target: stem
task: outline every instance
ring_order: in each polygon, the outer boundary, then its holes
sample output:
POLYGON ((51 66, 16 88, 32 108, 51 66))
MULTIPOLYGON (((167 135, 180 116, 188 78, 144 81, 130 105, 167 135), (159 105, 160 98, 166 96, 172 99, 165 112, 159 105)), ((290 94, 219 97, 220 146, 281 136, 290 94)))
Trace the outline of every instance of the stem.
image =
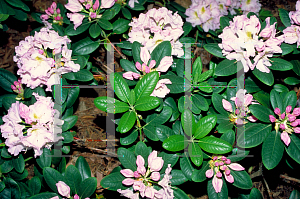
POLYGON ((28 157, 28 158, 23 161, 25 162, 33 158, 34 157, 28 157))
POLYGON ((136 114, 137 124, 140 134, 140 141, 143 141, 142 136, 141 126, 140 123, 139 119, 137 115, 137 112, 136 114))

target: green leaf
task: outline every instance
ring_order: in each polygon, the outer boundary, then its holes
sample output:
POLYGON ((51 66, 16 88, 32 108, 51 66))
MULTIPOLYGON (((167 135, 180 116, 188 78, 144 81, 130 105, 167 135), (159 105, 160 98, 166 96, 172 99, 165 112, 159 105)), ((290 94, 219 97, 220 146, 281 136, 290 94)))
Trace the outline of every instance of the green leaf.
POLYGON ((134 41, 132 45, 132 54, 134 61, 134 63, 139 62, 141 64, 143 63, 140 57, 140 50, 141 52, 140 48, 143 46, 138 42, 134 41))
POLYGON ((130 103, 129 102, 130 90, 126 82, 123 77, 119 74, 118 73, 114 73, 113 77, 111 74, 110 79, 111 84, 112 86, 113 84, 115 93, 118 97, 120 99, 124 102, 130 103))
POLYGON ((31 194, 34 195, 38 194, 40 192, 41 188, 41 182, 39 178, 40 177, 35 176, 31 178, 28 182, 28 186, 31 191, 31 194))
POLYGON ((137 101, 141 98, 150 96, 152 93, 154 89, 157 84, 159 77, 159 76, 158 72, 154 71, 147 74, 137 83, 134 89, 134 91, 136 95, 136 101, 137 101))
POLYGON ((284 107, 283 100, 278 92, 273 89, 272 91, 271 89, 270 96, 270 100, 274 111, 276 109, 274 108, 279 108, 281 113, 285 112, 285 108, 287 107, 284 107))
POLYGON ((225 27, 230 25, 229 21, 231 20, 227 17, 223 16, 221 17, 220 18, 220 25, 221 29, 224 29, 225 27))
POLYGON ((217 117, 214 115, 209 115, 204 117, 199 120, 196 126, 196 129, 194 133, 193 131, 193 136, 197 139, 199 139, 205 137, 215 126, 217 121, 217 117))
POLYGON ((255 82, 249 77, 246 79, 245 80, 245 88, 249 94, 250 93, 256 92, 260 90, 261 90, 259 86, 257 86, 255 82))
POLYGON ((192 180, 192 175, 194 170, 195 170, 189 158, 189 155, 185 152, 184 154, 183 152, 183 157, 180 158, 180 168, 185 176, 188 180, 192 180))
POLYGON ((193 142, 189 144, 188 149, 189 155, 191 159, 191 160, 196 166, 200 166, 202 164, 203 160, 203 153, 201 149, 198 144, 197 144, 193 142))
POLYGON ((247 124, 243 133, 240 134, 237 139, 237 144, 239 147, 246 148, 251 148, 260 145, 265 139, 270 132, 272 128, 272 125, 270 124, 262 124, 256 123, 258 124, 247 124))
POLYGON ((269 68, 273 70, 275 70, 284 71, 289 70, 293 68, 293 65, 289 62, 285 60, 278 58, 270 58, 272 64, 269 68))
POLYGON ((115 14, 113 9, 108 9, 110 10, 106 10, 101 17, 101 19, 107 20, 111 20, 114 16, 114 14, 115 14))
POLYGON ((136 171, 137 168, 136 163, 136 158, 133 152, 132 152, 127 149, 120 147, 117 152, 119 160, 123 166, 127 169, 131 169, 132 171, 136 171))
POLYGON ((128 111, 130 112, 127 112, 122 116, 118 126, 118 128, 120 132, 121 133, 125 133, 129 131, 134 125, 136 121, 136 113, 132 111, 128 111))
POLYGON ((293 51, 293 47, 291 45, 284 43, 282 43, 280 47, 281 47, 282 51, 282 54, 283 56, 288 54, 292 52, 293 51))
POLYGON ((166 126, 162 125, 157 125, 156 128, 156 134, 159 140, 163 142, 166 139, 171 136, 175 134, 173 130, 166 126))
POLYGON ((62 130, 63 132, 68 130, 72 128, 76 123, 78 119, 78 116, 74 115, 70 116, 69 116, 64 119, 64 124, 62 126, 62 130))
POLYGON ((126 178, 119 172, 114 172, 104 177, 100 182, 101 186, 106 189, 114 191, 118 191, 116 190, 121 189, 123 190, 127 188, 122 183, 122 181, 126 178))
POLYGON ((215 75, 220 76, 228 76, 236 73, 242 69, 242 64, 236 62, 236 60, 231 60, 225 59, 219 63, 215 69, 215 75))
MULTIPOLYGON (((183 28, 184 33, 183 33, 182 37, 184 37, 189 34, 193 27, 191 23, 187 22, 185 22, 182 28, 183 28)), ((171 3, 173 3, 172 1, 171 3)))
POLYGON ((297 96, 295 91, 290 91, 290 92, 285 95, 287 96, 285 96, 283 101, 284 103, 284 107, 288 107, 286 106, 291 105, 293 109, 296 105, 297 101, 297 96))
POLYGON ((87 30, 90 26, 90 22, 86 19, 85 18, 82 22, 82 23, 79 27, 78 26, 76 30, 74 29, 74 25, 72 22, 65 30, 65 34, 69 36, 73 36, 78 35, 82 33, 87 30))
POLYGON ((163 157, 161 158, 165 161, 164 162, 162 169, 160 171, 161 174, 165 173, 166 168, 168 168, 168 164, 172 164, 171 165, 172 168, 177 162, 179 158, 179 155, 175 154, 171 154, 163 152, 161 152, 156 156, 159 157, 163 157))
POLYGON ((26 21, 27 19, 27 13, 26 13, 23 11, 18 9, 14 9, 15 13, 15 15, 13 17, 21 21, 26 21))
POLYGON ((0 1, 0 13, 2 14, 15 15, 15 10, 11 7, 4 1, 0 1))
POLYGON ((185 177, 185 176, 181 170, 173 169, 172 169, 171 173, 172 179, 171 177, 170 181, 173 187, 173 185, 178 185, 182 184, 187 181, 189 180, 185 177))
POLYGON ((193 82, 194 84, 198 83, 198 81, 199 77, 202 72, 202 66, 203 68, 202 63, 200 55, 194 62, 192 66, 192 72, 193 82))
POLYGON ((158 124, 163 124, 169 120, 172 114, 172 108, 171 108, 168 106, 164 106, 163 109, 160 114, 153 114, 148 116, 146 120, 147 124, 151 124, 150 123, 154 125, 155 126, 160 125, 158 124))
POLYGON ((220 122, 220 123, 217 127, 218 133, 225 133, 230 130, 232 130, 232 129, 234 125, 233 123, 229 122, 229 120, 225 121, 220 122))
POLYGON ((123 7, 121 10, 123 15, 124 15, 124 17, 130 20, 132 19, 132 16, 130 12, 127 8, 123 7))
POLYGON ((269 86, 272 86, 274 82, 274 77, 272 73, 272 71, 271 71, 268 73, 262 72, 256 68, 251 72, 260 80, 260 81, 269 86))
POLYGON ((205 45, 204 44, 204 49, 210 53, 217 57, 224 58, 226 58, 223 55, 222 50, 218 45, 218 43, 210 43, 205 45))
POLYGON ((17 81, 17 77, 10 72, 4 69, 0 68, 0 84, 3 89, 9 92, 13 92, 12 88, 11 90, 11 85, 14 85, 14 82, 17 81))
POLYGON ((56 170, 52 168, 48 167, 45 167, 43 170, 43 176, 48 186, 56 193, 58 193, 57 187, 56 184, 57 183, 60 181, 64 181, 64 177, 56 170))
POLYGON ((107 20, 103 19, 101 19, 96 23, 98 23, 100 27, 106 30, 110 30, 113 29, 113 25, 107 20))
POLYGON ((150 155, 150 151, 145 143, 141 141, 140 141, 136 144, 135 149, 135 154, 136 156, 141 155, 144 159, 145 163, 145 167, 147 167, 148 163, 148 156, 150 155))
POLYGON ((292 26, 291 25, 289 14, 289 12, 281 8, 278 9, 279 13, 279 16, 282 22, 285 26, 286 27, 292 26))
POLYGON ((251 193, 250 191, 249 199, 263 199, 263 197, 259 190, 256 188, 252 188, 251 193))
POLYGON ((236 148, 235 147, 232 151, 232 154, 230 156, 226 157, 232 161, 230 162, 235 162, 239 161, 243 159, 248 155, 250 151, 248 150, 236 148))
POLYGON ((100 35, 101 31, 101 30, 100 26, 96 23, 93 23, 89 28, 89 33, 92 38, 96 38, 100 35))
POLYGON ((300 140, 295 134, 291 134, 293 135, 290 135, 291 141, 288 147, 285 147, 286 151, 291 158, 295 160, 299 165, 300 163, 300 140))
POLYGON ((195 119, 194 121, 194 116, 190 110, 189 109, 185 109, 181 115, 181 123, 185 133, 189 136, 192 136, 193 132, 193 126, 195 119))
POLYGON ((0 171, 3 173, 8 173, 13 169, 13 165, 12 160, 7 160, 2 164, 0 166, 0 171))
POLYGON ((199 140, 199 146, 205 151, 210 153, 219 154, 224 154, 229 152, 232 151, 232 146, 226 141, 220 139, 213 136, 208 136, 210 137, 205 137, 199 140))
POLYGON ((131 144, 137 139, 138 135, 138 130, 136 129, 132 131, 128 136, 124 137, 120 137, 120 141, 121 145, 129 145, 131 144))
POLYGON ((79 156, 75 164, 75 166, 79 171, 81 175, 82 179, 82 181, 83 181, 88 178, 91 177, 91 171, 89 165, 84 157, 80 156, 79 156))
POLYGON ((273 87, 275 88, 273 89, 280 93, 285 92, 289 92, 289 89, 285 86, 281 84, 275 84, 273 87))
POLYGON ((25 162, 22 154, 18 154, 20 155, 14 157, 12 160, 13 166, 17 172, 22 173, 24 171, 25 167, 25 162))
POLYGON ((191 97, 193 104, 194 104, 200 109, 204 111, 207 111, 209 107, 207 100, 202 96, 197 94, 192 95, 191 97))
POLYGON ((212 98, 212 102, 214 107, 220 114, 224 115, 228 115, 228 113, 223 107, 222 103, 222 99, 224 99, 220 94, 214 93, 213 92, 212 98))
POLYGON ((150 140, 157 141, 159 140, 156 133, 156 129, 155 127, 151 125, 148 125, 143 128, 144 129, 144 133, 150 140))
POLYGON ((290 195, 289 199, 296 199, 300 197, 300 195, 299 191, 295 190, 294 189, 290 195))
POLYGON ((81 198, 87 198, 91 196, 95 191, 97 187, 97 179, 95 177, 92 177, 88 178, 81 182, 78 187, 78 196, 81 198))
POLYGON ((188 80, 178 76, 172 75, 163 75, 162 78, 164 79, 168 79, 173 83, 171 84, 166 84, 166 86, 170 89, 170 93, 182 93, 189 90, 191 86, 190 82, 188 80))
POLYGON ((113 33, 120 34, 121 34, 127 31, 129 27, 129 25, 127 25, 131 22, 128 20, 126 20, 121 18, 117 20, 112 24, 113 28, 113 33))
POLYGON ((146 111, 151 110, 155 108, 160 105, 160 100, 158 98, 151 96, 147 96, 149 97, 144 97, 139 99, 135 104, 134 108, 139 111, 146 111))
POLYGON ((40 168, 50 167, 51 165, 51 161, 52 159, 50 150, 47 148, 43 148, 43 152, 42 155, 38 156, 36 159, 37 164, 41 167, 40 168))
POLYGON ((135 64, 134 64, 128 60, 122 59, 121 58, 120 63, 121 67, 126 71, 130 71, 132 72, 139 73, 136 68, 135 64))
POLYGON ((256 100, 262 105, 266 107, 270 108, 270 98, 269 93, 267 93, 263 91, 258 91, 260 92, 255 93, 253 96, 255 100, 256 100))
POLYGON ((195 169, 193 172, 192 177, 192 181, 197 182, 201 182, 207 179, 205 172, 210 168, 208 162, 206 161, 204 161, 200 170, 195 169))
POLYGON ((13 6, 24 10, 24 11, 28 11, 26 12, 30 11, 30 8, 24 3, 20 0, 6 0, 6 2, 13 6))
MULTIPOLYGON (((189 199, 190 197, 182 190, 176 187, 172 187, 174 196, 174 199, 189 199)), ((176 2, 172 2, 170 3, 174 3, 176 2)))
POLYGON ((80 186, 79 186, 82 181, 82 178, 80 173, 78 169, 73 165, 69 165, 66 170, 64 176, 67 184, 70 188, 73 194, 71 195, 78 194, 79 192, 80 186))
POLYGON ((81 65, 80 66, 80 69, 83 69, 87 64, 89 56, 73 56, 72 59, 74 59, 74 63, 77 64, 81 65))
POLYGON ((207 187, 207 191, 209 199, 223 199, 228 198, 228 191, 226 182, 223 178, 222 176, 222 178, 223 182, 221 190, 221 192, 217 193, 216 192, 212 184, 212 179, 208 181, 207 187))
POLYGON ((200 75, 199 74, 198 82, 200 82, 204 81, 208 78, 214 74, 214 70, 212 69, 206 71, 205 72, 200 75))
POLYGON ((112 113, 121 113, 125 112, 129 110, 129 105, 126 103, 125 103, 113 98, 105 96, 103 96, 95 98, 94 103, 97 108, 105 112, 112 113))
POLYGON ((274 116, 273 110, 272 112, 269 108, 268 108, 264 106, 256 104, 254 104, 249 107, 251 113, 257 118, 261 121, 268 123, 271 123, 269 119, 269 115, 273 115, 274 116))
POLYGON ((89 37, 87 37, 77 42, 72 45, 73 54, 76 55, 88 55, 95 51, 98 47, 99 47, 100 43, 92 41, 89 37))
POLYGON ((164 41, 162 42, 156 46, 154 50, 153 50, 151 54, 151 58, 149 62, 149 64, 151 60, 155 60, 156 61, 156 65, 158 66, 163 58, 166 56, 171 56, 172 50, 171 43, 168 41, 164 41))
POLYGON ((292 77, 288 77, 284 79, 284 82, 289 85, 296 85, 300 83, 300 80, 298 78, 292 77))
POLYGON ((251 189, 252 187, 252 181, 249 175, 246 171, 236 171, 229 168, 230 170, 230 174, 233 176, 234 180, 233 185, 241 189, 251 189))
POLYGON ((300 61, 298 60, 292 60, 289 62, 293 64, 293 70, 299 77, 300 75, 300 61))
POLYGON ((164 148, 169 151, 180 151, 184 149, 187 145, 187 141, 185 140, 183 135, 173 135, 164 140, 163 145, 162 144, 163 148, 164 148))
POLYGON ((234 145, 235 139, 235 133, 232 129, 228 131, 223 134, 221 134, 223 135, 219 138, 226 141, 232 145, 234 145))
POLYGON ((284 145, 280 137, 280 133, 275 131, 272 131, 263 142, 261 156, 262 154, 262 160, 265 167, 270 170, 276 167, 280 161, 283 155, 284 149, 284 145))
POLYGON ((17 199, 21 198, 20 186, 19 188, 18 184, 12 179, 10 178, 4 178, 4 180, 3 180, 5 184, 5 189, 3 189, 0 193, 0 198, 7 199, 17 199))
POLYGON ((38 194, 31 197, 28 199, 47 199, 55 197, 56 197, 60 196, 55 193, 45 192, 42 193, 38 194))

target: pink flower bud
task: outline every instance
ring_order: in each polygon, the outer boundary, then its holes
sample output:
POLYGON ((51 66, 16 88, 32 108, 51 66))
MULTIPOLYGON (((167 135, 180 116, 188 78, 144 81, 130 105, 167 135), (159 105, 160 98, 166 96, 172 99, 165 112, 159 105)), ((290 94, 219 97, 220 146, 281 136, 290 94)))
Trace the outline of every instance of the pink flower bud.
POLYGON ((292 108, 291 105, 288 105, 286 108, 286 113, 290 113, 292 108))
POLYGON ((147 186, 145 190, 145 196, 149 198, 154 199, 155 189, 151 186, 152 187, 147 186))
POLYGON ((228 158, 225 162, 225 164, 230 164, 231 162, 230 158, 229 160, 228 158))
POLYGON ((90 4, 86 4, 85 7, 87 10, 90 9, 91 5, 90 4))
POLYGON ((76 199, 80 199, 80 198, 76 193, 73 198, 76 199))
POLYGON ((49 16, 45 14, 43 14, 43 16, 42 14, 40 18, 46 20, 50 19, 49 18, 49 16))
POLYGON ((117 1, 113 0, 101 0, 101 7, 99 8, 108 8, 112 7, 115 3, 117 1))
POLYGON ((212 184, 216 192, 217 193, 221 192, 221 189, 223 184, 223 180, 219 178, 218 179, 216 175, 215 175, 212 181, 212 184))
POLYGON ((294 127, 295 127, 299 124, 297 123, 299 122, 295 121, 290 124, 290 125, 294 127))
POLYGON ((221 166, 220 165, 220 169, 224 171, 225 170, 227 169, 227 166, 223 166, 225 165, 221 166))
POLYGON ((151 171, 160 171, 163 166, 164 162, 165 161, 161 158, 163 157, 157 157, 157 151, 153 151, 148 157, 148 167, 149 167, 151 171))
POLYGON ((281 134, 281 140, 286 144, 284 145, 289 146, 291 140, 287 132, 283 131, 281 134))
POLYGON ((160 173, 158 172, 152 172, 150 178, 155 181, 159 181, 160 179, 160 173))
POLYGON ((293 115, 298 116, 300 115, 300 107, 296 108, 293 110, 293 115))
POLYGON ((222 100, 223 107, 226 111, 230 112, 234 111, 232 109, 232 106, 227 100, 223 99, 222 100))
POLYGON ((300 133, 300 127, 296 127, 295 129, 294 127, 294 132, 296 133, 300 133))
POLYGON ((228 165, 229 168, 233 170, 240 171, 246 169, 239 164, 237 163, 232 163, 228 165))
POLYGON ((235 112, 236 115, 238 115, 240 111, 238 110, 240 109, 236 109, 235 112))
POLYGON ((42 55, 44 54, 44 51, 41 49, 40 50, 39 48, 38 53, 42 55))
POLYGON ((11 89, 14 91, 18 89, 13 85, 11 85, 11 89))
POLYGON ((137 166, 140 167, 144 166, 145 162, 143 157, 140 155, 138 155, 136 161, 137 166))
POLYGON ((274 113, 278 115, 280 115, 280 109, 279 108, 275 108, 274 113))
POLYGON ((280 124, 280 127, 283 131, 285 129, 285 125, 284 124, 280 124))
POLYGON ((68 198, 70 197, 70 188, 65 182, 61 181, 60 180, 57 184, 56 182, 56 186, 59 193, 61 195, 68 198))
POLYGON ((141 167, 137 167, 137 172, 141 174, 141 175, 145 175, 146 173, 146 168, 143 166, 139 166, 141 167))
POLYGON ((215 156, 213 157, 213 161, 217 160, 218 158, 219 157, 215 156))
POLYGON ((225 175, 226 182, 227 180, 229 183, 233 183, 234 181, 234 179, 232 175, 231 174, 229 175, 225 175))
POLYGON ((230 170, 228 169, 226 169, 225 172, 226 175, 229 175, 230 174, 230 170))
POLYGON ((223 166, 224 164, 224 162, 219 162, 219 166, 223 166))
POLYGON ((135 179, 136 178, 140 178, 142 176, 137 172, 139 171, 135 171, 134 174, 135 179))
POLYGON ((172 56, 165 56, 161 61, 159 65, 156 69, 158 71, 162 72, 166 72, 172 64, 173 63, 173 59, 172 56))
POLYGON ((61 13, 60 9, 58 8, 57 7, 56 13, 59 14, 61 13))
POLYGON ((92 18, 96 18, 97 16, 98 15, 94 12, 90 12, 90 17, 92 18))
POLYGON ((273 115, 269 115, 269 119, 273 124, 276 120, 276 119, 273 115))
POLYGON ((135 180, 131 178, 125 178, 122 182, 123 184, 129 186, 133 184, 135 180))
POLYGON ((205 172, 207 173, 205 173, 207 178, 211 178, 214 174, 214 173, 213 169, 210 169, 205 172))
POLYGON ((149 66, 149 68, 153 68, 156 64, 156 61, 155 60, 151 60, 149 66))
POLYGON ((217 177, 221 178, 222 176, 222 174, 219 170, 216 175, 217 177))
POLYGON ((51 14, 54 14, 54 12, 53 8, 49 7, 48 10, 51 14))
POLYGON ((57 7, 57 6, 56 2, 53 2, 51 6, 50 6, 54 11, 57 7))
POLYGON ((288 116, 288 120, 291 122, 295 121, 296 119, 296 118, 293 114, 289 114, 288 116))
POLYGON ((132 170, 128 169, 122 169, 120 172, 122 175, 128 178, 130 177, 134 177, 134 172, 132 170))
POLYGON ((285 113, 282 113, 280 116, 281 119, 285 119, 285 113))
POLYGON ((96 0, 93 6, 93 9, 96 10, 99 8, 99 0, 96 0))
POLYGON ((226 161, 228 159, 224 156, 222 156, 221 159, 222 161, 226 161))
POLYGON ((218 167, 219 166, 219 162, 215 162, 215 166, 218 167))

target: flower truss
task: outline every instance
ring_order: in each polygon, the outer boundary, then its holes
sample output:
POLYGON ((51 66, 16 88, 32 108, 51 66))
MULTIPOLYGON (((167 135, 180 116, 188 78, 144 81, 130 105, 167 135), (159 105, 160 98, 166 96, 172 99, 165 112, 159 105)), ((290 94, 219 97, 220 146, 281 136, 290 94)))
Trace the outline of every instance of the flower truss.
POLYGON ((280 117, 277 120, 273 115, 269 115, 269 118, 272 123, 275 123, 275 129, 277 133, 280 128, 283 132, 281 134, 281 138, 283 142, 284 142, 286 146, 290 146, 289 145, 291 141, 289 134, 296 133, 300 133, 300 127, 296 127, 300 124, 300 119, 296 119, 296 117, 300 115, 300 107, 294 109, 292 113, 291 112, 292 107, 289 105, 288 107, 287 105, 285 112, 281 114, 279 108, 275 108, 274 113, 280 117))
POLYGON ((237 163, 231 163, 231 160, 226 158, 225 156, 213 156, 211 161, 210 159, 209 163, 210 169, 206 171, 206 177, 209 178, 213 177, 212 184, 216 192, 217 193, 221 192, 221 190, 223 183, 221 170, 223 173, 225 178, 229 183, 233 183, 234 182, 234 178, 233 177, 230 173, 230 169, 238 171, 240 171, 244 170, 244 167, 237 163))
POLYGON ((226 56, 227 59, 241 61, 244 68, 244 72, 248 72, 250 68, 253 71, 255 67, 262 72, 268 73, 271 71, 268 67, 272 65, 268 58, 273 56, 274 53, 282 53, 280 46, 284 39, 284 35, 278 36, 280 37, 275 37, 276 33, 275 24, 270 25, 270 20, 269 16, 266 20, 266 27, 261 31, 261 25, 259 19, 254 15, 251 16, 249 20, 246 15, 244 15, 233 17, 233 22, 230 22, 230 26, 224 28, 223 33, 218 36, 222 39, 222 43, 218 45, 222 50, 223 55, 226 56))
POLYGON ((206 33, 210 30, 216 30, 220 28, 220 17, 227 15, 229 10, 231 14, 236 14, 235 9, 241 9, 245 15, 250 12, 258 13, 262 5, 256 0, 199 0, 193 0, 191 6, 186 10, 185 14, 188 16, 186 20, 192 24, 193 26, 200 25, 206 33))
POLYGON ((19 43, 15 48, 16 55, 13 57, 15 62, 17 62, 18 68, 17 74, 21 76, 21 80, 22 84, 25 84, 32 89, 43 85, 47 85, 46 91, 52 91, 51 86, 58 83, 56 78, 63 74, 70 72, 76 72, 80 70, 80 65, 74 63, 71 59, 72 50, 69 50, 66 45, 72 41, 66 36, 62 37, 58 35, 58 33, 53 30, 49 30, 48 28, 42 28, 40 32, 36 32, 34 36, 29 36, 19 43), (61 60, 61 63, 55 63, 55 54, 62 54, 58 56, 61 60))
POLYGON ((43 20, 44 24, 46 20, 51 19, 52 19, 54 24, 57 24, 62 25, 63 23, 63 17, 61 16, 61 12, 59 8, 57 8, 57 5, 54 1, 51 6, 47 9, 45 10, 46 14, 41 15, 41 17, 39 17, 43 20))
POLYGON ((50 148, 52 144, 64 138, 55 134, 61 133, 61 129, 58 125, 62 125, 64 121, 59 119, 58 118, 59 112, 53 108, 54 104, 50 97, 39 96, 37 93, 33 93, 37 101, 32 105, 28 106, 18 101, 15 103, 13 103, 9 110, 7 115, 3 116, 3 120, 4 124, 0 126, 1 132, 2 137, 6 139, 5 143, 8 148, 8 152, 16 156, 22 151, 26 151, 28 149, 33 148, 35 152, 35 157, 40 156, 42 153, 44 147, 50 148))
POLYGON ((182 47, 183 45, 179 42, 179 38, 184 32, 182 27, 183 23, 182 19, 177 13, 171 14, 173 12, 164 7, 158 9, 154 8, 150 10, 145 14, 141 13, 138 18, 133 18, 132 22, 128 25, 132 27, 132 28, 128 35, 129 37, 128 41, 132 43, 135 41, 139 42, 151 52, 157 45, 163 41, 170 41, 172 46, 172 55, 180 57, 184 54, 182 47))
POLYGON ((296 6, 296 11, 293 11, 289 12, 289 15, 291 22, 292 25, 283 30, 284 36, 284 42, 290 44, 292 44, 297 43, 297 47, 299 47, 300 43, 300 6, 300 1, 297 1, 296 6))
POLYGON ((127 178, 122 181, 123 185, 132 186, 134 191, 139 191, 135 193, 129 189, 124 190, 118 189, 117 191, 123 196, 134 199, 138 199, 140 194, 142 198, 143 197, 154 199, 170 199, 174 198, 173 191, 170 185, 170 180, 173 176, 170 176, 171 168, 171 164, 168 164, 168 168, 166 168, 164 178, 160 181, 160 175, 159 171, 163 168, 164 161, 161 157, 157 157, 157 151, 153 151, 148 157, 148 166, 147 171, 144 165, 145 163, 144 158, 140 155, 137 156, 136 165, 137 163, 137 171, 133 171, 129 169, 124 169, 119 172, 127 178), (158 184, 163 188, 158 191, 154 188, 153 184, 158 184))
MULTIPOLYGON (((70 193, 70 188, 65 182, 61 181, 60 180, 57 184, 56 182, 56 185, 58 192, 61 196, 63 196, 67 198, 76 199, 80 199, 80 198, 76 193, 73 198, 72 196, 71 198, 70 193)), ((49 199, 59 199, 59 197, 57 196, 53 197, 49 199)), ((91 199, 89 198, 84 198, 87 199, 91 199)))
POLYGON ((88 16, 88 18, 91 22, 92 19, 101 18, 102 15, 99 14, 101 8, 108 8, 112 7, 115 3, 115 0, 102 0, 101 3, 101 7, 99 1, 100 0, 96 0, 94 3, 93 0, 69 0, 65 7, 73 13, 67 13, 67 17, 74 23, 74 29, 76 30, 78 26, 82 24, 83 19, 88 16))
MULTIPOLYGON (((230 122, 240 125, 247 123, 247 122, 244 121, 244 119, 250 112, 249 108, 247 107, 251 104, 256 103, 252 101, 253 97, 251 94, 246 94, 246 90, 244 89, 239 89, 237 93, 236 92, 236 97, 232 97, 231 100, 235 102, 236 107, 235 112, 233 109, 231 103, 224 99, 222 100, 223 108, 227 111, 231 113, 229 116, 230 120, 230 122)), ((252 115, 253 116, 248 116, 247 119, 252 122, 256 122, 257 120, 257 118, 256 117, 252 115)))
POLYGON ((21 79, 18 79, 18 81, 15 81, 13 86, 12 84, 11 87, 11 88, 14 92, 18 94, 16 98, 18 100, 23 100, 24 98, 24 90, 21 83, 21 79))
MULTIPOLYGON (((166 72, 172 64, 173 60, 172 56, 165 56, 161 61, 158 67, 154 68, 156 64, 156 60, 151 60, 151 61, 148 66, 148 63, 150 59, 150 55, 146 47, 141 47, 140 56, 143 62, 142 66, 138 61, 135 65, 138 71, 140 71, 142 74, 129 71, 130 72, 124 72, 123 77, 130 80, 142 78, 144 75, 153 71, 164 72, 166 72)), ((157 97, 164 98, 170 91, 165 84, 172 84, 172 82, 168 79, 162 79, 160 80, 159 80, 151 96, 155 96, 157 97)))

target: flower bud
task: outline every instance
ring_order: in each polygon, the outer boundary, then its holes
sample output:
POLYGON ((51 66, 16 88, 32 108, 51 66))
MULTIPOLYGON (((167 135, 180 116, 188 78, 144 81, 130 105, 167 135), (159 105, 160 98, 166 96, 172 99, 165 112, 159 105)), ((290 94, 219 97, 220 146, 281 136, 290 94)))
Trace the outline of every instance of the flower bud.
POLYGON ((90 4, 86 4, 85 7, 87 10, 90 9, 91 5, 90 4))
POLYGON ((57 8, 56 13, 59 14, 61 13, 59 8, 57 8))
POLYGON ((56 182, 56 186, 60 195, 61 195, 68 198, 70 197, 70 188, 65 182, 61 181, 60 180, 57 184, 56 182))
POLYGON ((155 181, 159 181, 160 179, 160 173, 158 172, 152 172, 150 178, 155 181))
POLYGON ((231 162, 230 158, 229 160, 228 158, 225 162, 225 164, 230 164, 231 162))
POLYGON ((215 162, 215 166, 218 167, 219 165, 219 163, 217 162, 215 162))
POLYGON ((134 173, 134 177, 137 178, 138 178, 142 176, 137 172, 139 171, 135 171, 134 173))
POLYGON ((148 167, 149 167, 151 171, 160 171, 163 166, 164 162, 165 161, 161 158, 163 157, 157 157, 157 151, 153 151, 148 157, 148 167))
POLYGON ((285 125, 284 124, 280 124, 280 127, 283 131, 285 129, 285 125))
POLYGON ((275 108, 274 113, 278 115, 280 115, 280 109, 279 108, 275 108))
POLYGON ((223 166, 224 164, 224 162, 219 162, 219 166, 223 166))
POLYGON ((99 7, 99 0, 96 0, 93 6, 93 10, 95 10, 96 11, 99 7))
POLYGON ((219 157, 215 156, 213 157, 213 161, 217 160, 218 158, 219 157))
POLYGON ((226 111, 230 112, 234 111, 232 109, 232 104, 231 106, 230 102, 226 101, 228 100, 222 99, 222 103, 223 107, 226 111))
POLYGON ((285 113, 282 113, 280 116, 281 119, 285 119, 285 113))
POLYGON ((269 115, 269 119, 273 124, 276 120, 276 119, 273 115, 269 115))
POLYGON ((217 177, 221 178, 222 176, 222 174, 219 170, 216 175, 217 177))
POLYGON ((293 115, 298 116, 300 115, 300 107, 296 108, 293 110, 293 115))
POLYGON ((207 178, 211 178, 212 177, 214 173, 213 169, 210 169, 205 172, 207 173, 205 173, 207 178))
POLYGON ((296 127, 295 129, 294 127, 294 132, 296 133, 300 133, 300 127, 296 127))
POLYGON ((293 114, 289 114, 288 116, 288 120, 291 122, 295 121, 296 119, 296 118, 293 114))
POLYGON ((299 124, 297 123, 299 122, 295 121, 290 124, 290 125, 294 127, 295 127, 299 124))
POLYGON ((230 170, 228 169, 226 169, 225 172, 226 175, 229 175, 230 174, 230 170))
POLYGON ((292 108, 290 104, 289 106, 286 107, 286 113, 290 113, 292 108))

